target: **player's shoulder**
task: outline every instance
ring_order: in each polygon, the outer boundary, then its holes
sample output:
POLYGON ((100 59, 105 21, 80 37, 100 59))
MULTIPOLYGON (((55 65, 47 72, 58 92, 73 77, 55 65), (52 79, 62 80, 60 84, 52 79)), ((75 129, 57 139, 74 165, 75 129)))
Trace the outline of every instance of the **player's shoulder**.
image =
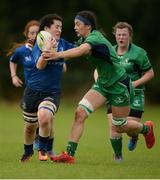
POLYGON ((133 50, 134 51, 141 54, 146 54, 147 53, 146 50, 145 50, 141 47, 133 43, 132 42, 131 47, 133 50))
POLYGON ((87 38, 92 38, 99 39, 100 37, 100 40, 103 36, 101 32, 97 30, 93 30, 92 33, 91 31, 87 38))
POLYGON ((60 46, 61 46, 67 49, 69 48, 69 49, 74 47, 74 44, 70 42, 69 41, 64 39, 65 38, 60 38, 58 43, 59 45, 60 46))
POLYGON ((83 41, 92 45, 104 44, 108 43, 107 40, 101 32, 97 30, 93 30, 87 37, 87 38, 83 41))
POLYGON ((20 52, 25 50, 26 49, 25 45, 22 45, 18 47, 15 49, 15 52, 20 52))
POLYGON ((13 56, 21 56, 25 51, 25 45, 20 45, 22 46, 17 47, 14 51, 12 55, 13 56))
POLYGON ((70 42, 63 38, 60 38, 59 41, 59 43, 67 44, 70 43, 70 42))

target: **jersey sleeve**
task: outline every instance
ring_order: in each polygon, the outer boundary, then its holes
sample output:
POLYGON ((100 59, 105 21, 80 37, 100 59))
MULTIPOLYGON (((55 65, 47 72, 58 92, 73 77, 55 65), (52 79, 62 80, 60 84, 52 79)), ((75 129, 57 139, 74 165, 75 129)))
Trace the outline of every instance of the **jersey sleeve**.
POLYGON ((84 42, 85 43, 86 43, 90 44, 92 51, 92 55, 97 58, 100 58, 110 63, 112 63, 111 58, 111 56, 110 51, 108 47, 105 43, 101 43, 101 40, 100 42, 99 37, 94 34, 93 34, 89 36, 88 36, 84 42))
POLYGON ((87 43, 91 45, 91 47, 94 47, 95 45, 99 45, 100 43, 98 38, 99 37, 94 34, 92 34, 90 35, 85 39, 84 43, 87 43))
POLYGON ((140 70, 143 72, 145 72, 152 68, 152 66, 149 59, 145 50, 141 50, 141 53, 140 51, 139 55, 137 59, 137 62, 136 62, 139 66, 140 70))
POLYGON ((11 55, 10 60, 10 62, 17 63, 19 63, 20 59, 20 54, 18 50, 14 50, 16 51, 11 55))

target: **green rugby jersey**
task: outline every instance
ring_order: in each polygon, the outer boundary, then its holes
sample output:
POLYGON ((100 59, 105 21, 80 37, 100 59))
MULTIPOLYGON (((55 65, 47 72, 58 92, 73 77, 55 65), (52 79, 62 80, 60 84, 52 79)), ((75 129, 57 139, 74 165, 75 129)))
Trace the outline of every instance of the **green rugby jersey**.
POLYGON ((114 49, 110 42, 102 35, 102 33, 96 30, 94 30, 85 38, 86 39, 82 38, 78 41, 78 45, 82 44, 83 43, 87 43, 91 45, 92 49, 90 54, 86 57, 96 68, 98 73, 98 77, 97 82, 100 86, 105 87, 109 87, 112 85, 124 75, 125 75, 125 70, 123 67, 122 68, 118 62, 118 58, 114 49))
MULTIPOLYGON (((134 81, 142 77, 145 72, 152 68, 151 64, 147 56, 147 54, 145 50, 139 47, 132 43, 130 45, 128 50, 124 55, 118 56, 120 63, 125 69, 127 73, 130 77, 132 81, 134 81)), ((144 89, 144 85, 140 85, 139 87, 136 87, 136 89, 144 89)), ((114 46, 115 50, 117 50, 117 46, 118 45, 114 46)))

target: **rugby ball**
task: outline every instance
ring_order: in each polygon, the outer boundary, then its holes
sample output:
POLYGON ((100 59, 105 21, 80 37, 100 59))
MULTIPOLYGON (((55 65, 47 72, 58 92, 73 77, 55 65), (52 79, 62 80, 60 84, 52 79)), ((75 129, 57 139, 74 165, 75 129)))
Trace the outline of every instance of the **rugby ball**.
POLYGON ((37 35, 36 41, 38 46, 41 51, 48 49, 50 49, 52 48, 51 45, 52 47, 51 40, 53 40, 53 37, 49 32, 45 31, 40 31, 37 35))

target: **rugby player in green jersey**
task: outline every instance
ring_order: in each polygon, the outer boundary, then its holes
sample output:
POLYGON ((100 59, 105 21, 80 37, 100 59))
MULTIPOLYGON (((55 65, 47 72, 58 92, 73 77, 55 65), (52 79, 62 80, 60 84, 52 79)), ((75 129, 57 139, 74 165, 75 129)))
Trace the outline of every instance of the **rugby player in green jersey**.
MULTIPOLYGON (((144 91, 145 89, 144 84, 148 82, 149 80, 153 78, 154 74, 151 64, 147 56, 147 54, 145 50, 139 47, 132 43, 132 40, 133 30, 131 25, 125 22, 118 22, 113 28, 113 33, 115 36, 117 44, 114 47, 117 53, 119 59, 119 63, 124 67, 128 75, 131 79, 134 87, 135 89, 135 93, 134 100, 131 104, 131 109, 128 118, 128 120, 134 120, 140 122, 142 115, 144 111, 144 91)), ((116 131, 116 130, 112 124, 112 111, 111 106, 112 105, 108 104, 108 115, 110 131, 110 139, 114 152, 114 159, 120 161, 118 160, 122 160, 122 135, 116 131)), ((130 138, 128 145, 128 149, 131 151, 135 149, 137 142, 138 138, 138 134, 136 134, 130 138)), ((94 74, 95 80, 97 79, 97 74, 96 70, 94 74)))
POLYGON ((99 75, 97 81, 93 85, 91 89, 87 92, 79 103, 75 113, 75 118, 72 127, 66 151, 61 154, 52 160, 56 162, 70 163, 74 163, 75 161, 74 155, 77 148, 78 143, 83 133, 84 128, 84 124, 88 116, 97 109, 101 106, 107 101, 111 102, 112 108, 112 123, 120 134, 124 132, 131 136, 140 133, 144 135, 147 146, 151 148, 154 145, 155 141, 153 130, 153 123, 150 121, 145 122, 145 124, 132 120, 128 121, 127 118, 129 114, 130 110, 130 104, 134 96, 134 93, 131 81, 127 75, 124 68, 118 64, 118 58, 115 51, 109 41, 97 30, 96 21, 96 17, 94 13, 90 11, 81 11, 77 13, 74 21, 75 25, 74 29, 77 35, 80 39, 78 42, 79 46, 67 51, 56 52, 52 50, 42 52, 42 55, 45 60, 55 60, 58 58, 62 58, 69 59, 82 56, 86 56, 86 60, 90 61, 94 65, 96 66, 99 75))

